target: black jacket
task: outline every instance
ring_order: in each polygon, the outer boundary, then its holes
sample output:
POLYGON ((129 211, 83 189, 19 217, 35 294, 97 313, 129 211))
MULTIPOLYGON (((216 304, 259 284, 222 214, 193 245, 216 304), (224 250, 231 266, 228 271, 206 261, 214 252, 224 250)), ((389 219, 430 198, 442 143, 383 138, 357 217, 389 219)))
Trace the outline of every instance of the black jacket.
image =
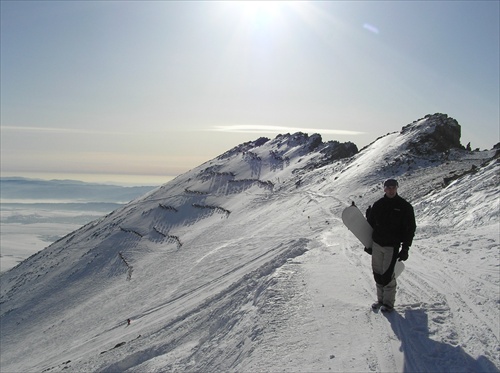
POLYGON ((399 247, 402 243, 404 247, 410 247, 415 233, 416 227, 414 212, 412 205, 404 199, 398 195, 392 198, 388 198, 385 194, 384 197, 374 203, 372 207, 367 212, 367 218, 374 231, 372 237, 374 242, 382 246, 386 246, 399 247))

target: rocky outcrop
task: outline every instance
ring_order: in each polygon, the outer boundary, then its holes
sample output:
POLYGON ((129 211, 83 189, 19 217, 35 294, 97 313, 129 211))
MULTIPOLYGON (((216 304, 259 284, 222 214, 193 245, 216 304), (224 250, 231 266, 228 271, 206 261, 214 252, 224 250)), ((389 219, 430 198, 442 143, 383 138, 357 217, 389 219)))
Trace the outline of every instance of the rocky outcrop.
POLYGON ((358 153, 358 149, 356 145, 351 142, 347 142, 341 143, 337 141, 330 141, 325 144, 325 147, 320 152, 325 155, 325 159, 333 162, 340 159, 351 157, 358 153))
POLYGON ((318 167, 335 161, 344 158, 350 157, 358 153, 358 147, 352 142, 341 143, 337 141, 333 141, 323 142, 321 135, 316 133, 311 135, 302 132, 298 132, 293 134, 279 134, 272 140, 262 137, 254 141, 244 143, 237 146, 218 157, 220 159, 224 159, 239 153, 243 153, 247 156, 253 155, 252 150, 265 144, 270 141, 276 146, 278 150, 273 152, 273 158, 281 157, 283 153, 293 148, 299 154, 304 155, 313 152, 318 152, 322 154, 322 157, 318 164, 318 167))
POLYGON ((461 128, 457 121, 445 114, 437 113, 432 115, 427 115, 423 118, 416 121, 402 128, 401 135, 411 135, 408 146, 409 150, 417 154, 428 154, 445 152, 452 149, 464 149, 460 142, 461 134, 461 128))
POLYGON ((237 146, 217 157, 219 159, 225 159, 230 157, 236 154, 243 153, 244 153, 254 148, 259 147, 270 141, 270 139, 265 137, 261 137, 256 140, 243 143, 237 146))
POLYGON ((493 148, 493 150, 496 150, 494 157, 495 158, 500 158, 500 143, 497 143, 493 148))
POLYGON ((314 160, 307 164, 306 169, 313 169, 325 166, 333 163, 341 159, 348 158, 353 156, 358 153, 358 148, 354 143, 350 142, 346 142, 342 143, 338 141, 329 141, 325 143, 322 142, 315 147, 315 151, 319 152, 321 155, 320 157, 316 157, 314 160))

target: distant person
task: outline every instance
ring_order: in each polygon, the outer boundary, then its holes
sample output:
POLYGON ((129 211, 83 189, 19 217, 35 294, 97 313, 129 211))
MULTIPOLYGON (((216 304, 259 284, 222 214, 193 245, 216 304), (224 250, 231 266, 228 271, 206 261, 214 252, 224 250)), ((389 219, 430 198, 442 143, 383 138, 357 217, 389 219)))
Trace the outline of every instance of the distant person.
POLYGON ((128 327, 131 323, 131 319, 129 317, 127 320, 127 325, 128 327))
POLYGON ((408 259, 410 249, 416 229, 416 225, 413 206, 397 194, 398 182, 394 179, 389 179, 384 182, 384 196, 369 207, 366 213, 368 222, 373 227, 373 246, 364 250, 372 255, 372 268, 377 289, 377 302, 372 305, 372 309, 380 309, 384 312, 390 312, 394 309, 397 282, 393 271, 397 260, 404 261, 408 259))

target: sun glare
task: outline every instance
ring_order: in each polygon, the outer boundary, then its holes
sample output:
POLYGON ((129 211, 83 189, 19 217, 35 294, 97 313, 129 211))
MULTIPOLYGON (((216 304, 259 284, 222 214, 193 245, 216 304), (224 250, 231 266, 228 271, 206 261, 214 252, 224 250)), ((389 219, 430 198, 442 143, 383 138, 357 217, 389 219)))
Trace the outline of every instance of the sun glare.
POLYGON ((315 6, 308 2, 304 1, 257 1, 246 0, 242 1, 233 1, 219 2, 222 18, 226 17, 237 21, 242 29, 248 28, 260 30, 277 29, 287 26, 293 27, 293 23, 299 18, 307 19, 314 11, 315 6))
POLYGON ((287 2, 281 1, 242 1, 237 3, 242 15, 246 20, 259 25, 264 25, 268 23, 276 20, 280 16, 283 9, 287 2))
POLYGON ((242 11, 251 17, 257 17, 263 15, 276 15, 279 11, 280 6, 282 6, 285 2, 277 1, 242 1, 238 4, 242 7, 242 11))

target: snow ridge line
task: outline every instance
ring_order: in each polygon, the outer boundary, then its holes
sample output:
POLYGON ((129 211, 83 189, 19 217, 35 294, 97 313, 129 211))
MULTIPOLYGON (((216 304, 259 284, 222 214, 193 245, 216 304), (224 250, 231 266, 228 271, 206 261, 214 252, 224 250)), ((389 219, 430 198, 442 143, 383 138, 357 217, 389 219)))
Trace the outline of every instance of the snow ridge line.
MULTIPOLYGON (((177 316, 162 327, 148 335, 142 335, 142 339, 147 338, 162 340, 162 333, 175 334, 182 332, 179 337, 164 345, 159 344, 125 357, 121 360, 109 366, 101 366, 100 370, 104 372, 124 371, 142 364, 155 357, 167 354, 181 344, 183 339, 190 340, 190 328, 186 328, 184 323, 189 323, 192 317, 196 323, 205 327, 207 334, 194 349, 193 354, 202 349, 204 344, 208 344, 221 333, 229 332, 241 318, 243 306, 248 303, 250 293, 262 293, 262 287, 270 283, 266 278, 290 260, 303 254, 308 251, 307 246, 309 239, 302 238, 278 246, 265 253, 211 281, 187 293, 182 294, 163 305, 144 313, 141 317, 151 314, 184 297, 202 289, 222 279, 231 273, 281 248, 285 245, 289 247, 266 262, 258 268, 246 274, 240 279, 218 293, 208 298, 190 311, 177 316), (224 314, 221 318, 219 314, 224 314)), ((207 364, 211 363, 210 358, 207 364)), ((192 359, 188 356, 187 360, 192 359)))
MULTIPOLYGON (((259 278, 267 275, 284 264, 287 260, 301 255, 307 251, 305 243, 302 248, 293 248, 286 251, 280 255, 266 263, 259 268, 243 276, 242 279, 232 284, 225 292, 231 292, 233 288, 235 288, 239 286, 250 278, 254 277, 259 278), (259 274, 258 277, 254 275, 259 274)), ((281 248, 283 244, 280 245, 256 257, 251 260, 231 269, 220 276, 211 280, 210 281, 177 296, 169 300, 165 303, 148 311, 147 311, 135 318, 142 317, 153 313, 185 297, 193 294, 225 278, 229 275, 258 260, 281 248)), ((199 306, 188 313, 177 318, 165 326, 167 328, 176 323, 179 319, 183 319, 198 311, 199 306)), ((224 291, 206 300, 201 306, 202 308, 207 306, 207 304, 225 295, 224 291)), ((310 241, 304 238, 299 240, 297 245, 302 244, 303 241, 310 241)), ((295 239, 290 242, 293 243, 295 239)))

